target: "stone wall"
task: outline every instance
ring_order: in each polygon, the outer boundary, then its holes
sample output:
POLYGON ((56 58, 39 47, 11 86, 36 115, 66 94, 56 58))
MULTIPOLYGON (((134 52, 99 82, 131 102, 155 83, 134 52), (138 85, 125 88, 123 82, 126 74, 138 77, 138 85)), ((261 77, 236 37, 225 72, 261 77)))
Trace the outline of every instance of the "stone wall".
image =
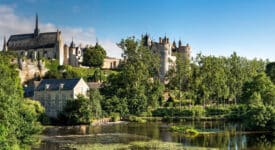
POLYGON ((50 91, 44 90, 46 91, 36 91, 35 90, 33 99, 36 100, 40 101, 41 103, 45 108, 45 112, 47 116, 55 118, 57 117, 58 113, 62 111, 66 104, 68 100, 70 100, 74 99, 73 90, 66 90, 50 91))
POLYGON ((74 99, 76 99, 79 94, 83 95, 87 97, 87 92, 89 91, 89 87, 83 79, 81 79, 75 87, 73 93, 74 91, 73 96, 74 94, 74 99))
POLYGON ((48 70, 45 66, 45 64, 41 61, 33 61, 29 59, 18 59, 17 63, 19 66, 19 70, 18 68, 19 74, 19 78, 20 76, 21 82, 22 84, 26 82, 27 81, 44 76, 45 74, 48 70))
POLYGON ((105 58, 104 60, 102 69, 117 69, 119 65, 121 60, 116 58, 105 58))

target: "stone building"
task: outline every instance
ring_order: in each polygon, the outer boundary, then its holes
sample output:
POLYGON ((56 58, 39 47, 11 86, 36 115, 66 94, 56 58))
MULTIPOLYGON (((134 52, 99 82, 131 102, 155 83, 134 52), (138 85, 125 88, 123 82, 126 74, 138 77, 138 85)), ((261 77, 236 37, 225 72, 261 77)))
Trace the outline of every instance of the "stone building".
POLYGON ((81 94, 82 95, 87 96, 87 93, 89 89, 89 87, 85 81, 81 78, 76 78, 74 79, 43 79, 34 90, 34 95, 33 99, 40 101, 43 106, 45 107, 45 111, 46 115, 50 117, 55 118, 59 115, 57 114, 62 111, 68 100, 72 100, 77 98, 77 96, 81 94))
POLYGON ((121 62, 121 60, 116 58, 108 57, 107 56, 104 60, 104 62, 102 68, 103 69, 117 69, 119 65, 121 62))
POLYGON ((83 47, 82 49, 81 45, 77 46, 76 45, 72 39, 72 43, 71 41, 69 48, 65 43, 64 48, 64 64, 68 64, 72 66, 78 67, 83 61, 83 47))
POLYGON ((40 31, 38 25, 38 17, 36 14, 36 19, 34 32, 32 33, 23 34, 11 35, 6 43, 5 39, 4 38, 4 43, 3 50, 5 51, 9 50, 15 53, 20 57, 26 57, 35 60, 39 58, 58 59, 60 65, 63 65, 64 60, 63 41, 61 35, 61 31, 57 30, 56 32, 48 32, 40 33, 40 31))
POLYGON ((159 37, 159 41, 157 42, 153 41, 147 33, 145 36, 142 36, 143 45, 146 46, 148 46, 154 53, 158 53, 160 56, 160 78, 163 79, 164 79, 166 74, 169 70, 170 69, 175 66, 176 60, 175 52, 176 54, 177 52, 182 53, 185 57, 182 59, 190 59, 190 56, 191 48, 188 43, 186 46, 181 45, 181 41, 180 39, 177 46, 175 41, 172 43, 170 43, 169 38, 166 37, 166 36, 163 38, 159 37))

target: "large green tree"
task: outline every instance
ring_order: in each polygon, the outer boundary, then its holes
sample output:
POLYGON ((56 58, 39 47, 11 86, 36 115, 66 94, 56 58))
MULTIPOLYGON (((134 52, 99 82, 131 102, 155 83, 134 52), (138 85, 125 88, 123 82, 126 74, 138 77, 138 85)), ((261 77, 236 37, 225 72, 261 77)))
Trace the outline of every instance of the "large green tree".
POLYGON ((101 101, 103 101, 103 97, 100 93, 98 89, 91 89, 89 92, 89 96, 91 108, 92 110, 93 118, 100 118, 102 115, 101 101))
POLYGON ((23 100, 23 92, 18 75, 16 68, 17 66, 10 64, 12 57, 4 53, 0 53, 0 75, 1 73, 0 80, 0 145, 1 149, 18 149, 23 146, 31 145, 37 142, 38 140, 36 135, 41 132, 42 128, 38 120, 40 114, 43 113, 43 109, 41 105, 37 102, 33 102, 30 100, 23 100))
POLYGON ((270 77, 271 81, 275 84, 275 62, 274 62, 267 64, 266 69, 266 74, 270 77))
POLYGON ((122 64, 120 72, 118 74, 110 76, 102 91, 107 98, 111 98, 116 95, 120 99, 126 99, 129 113, 134 114, 139 114, 147 110, 148 106, 154 107, 158 106, 157 99, 161 98, 162 94, 162 90, 153 86, 161 86, 158 78, 159 64, 160 64, 158 55, 153 53, 149 48, 142 45, 140 41, 135 40, 134 36, 129 38, 124 39, 118 44, 124 52, 125 60, 122 64))
POLYGON ((85 66, 94 67, 102 67, 104 62, 104 60, 106 57, 106 52, 102 46, 101 46, 97 43, 95 46, 86 48, 84 50, 83 63, 81 63, 85 66))
POLYGON ((268 78, 264 72, 256 76, 250 81, 246 82, 243 87, 242 101, 243 103, 252 104, 262 104, 262 103, 266 105, 275 105, 275 85, 271 82, 270 78, 268 78))

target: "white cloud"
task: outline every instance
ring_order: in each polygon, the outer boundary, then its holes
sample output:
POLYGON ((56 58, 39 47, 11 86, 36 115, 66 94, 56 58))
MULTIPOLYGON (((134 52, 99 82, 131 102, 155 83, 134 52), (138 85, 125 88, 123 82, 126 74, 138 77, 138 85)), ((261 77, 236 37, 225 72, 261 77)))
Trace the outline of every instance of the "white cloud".
MULTIPOLYGON (((0 41, 0 51, 2 48, 3 42, 3 38, 5 35, 7 39, 11 34, 16 34, 29 33, 33 32, 35 23, 34 16, 32 17, 27 18, 22 16, 17 15, 14 10, 15 8, 14 6, 2 5, 0 5, 0 41)), ((69 44, 71 44, 70 43, 73 37, 74 42, 78 45, 78 44, 82 44, 84 46, 88 44, 95 44, 96 40, 96 33, 94 29, 92 27, 88 28, 75 27, 63 26, 59 28, 55 25, 51 23, 43 23, 39 22, 40 33, 41 32, 52 32, 57 30, 57 29, 61 30, 64 43, 69 44)), ((120 57, 122 52, 120 48, 115 44, 115 42, 109 39, 103 39, 98 42, 107 50, 107 55, 113 57, 120 57)))

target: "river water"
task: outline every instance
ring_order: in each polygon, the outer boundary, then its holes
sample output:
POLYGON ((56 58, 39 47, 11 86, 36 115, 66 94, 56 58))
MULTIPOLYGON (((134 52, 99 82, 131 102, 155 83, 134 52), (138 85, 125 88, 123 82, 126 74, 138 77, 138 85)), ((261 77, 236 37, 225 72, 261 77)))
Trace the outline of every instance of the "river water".
POLYGON ((275 141, 274 134, 266 132, 244 132, 242 124, 231 123, 220 121, 187 121, 189 122, 174 123, 154 122, 140 123, 124 122, 117 124, 109 124, 97 126, 88 126, 84 125, 80 126, 61 126, 47 127, 44 131, 41 144, 34 149, 46 150, 65 149, 69 149, 65 144, 93 144, 97 143, 104 144, 108 144, 121 143, 126 144, 135 141, 142 141, 157 140, 165 142, 173 142, 182 144, 183 147, 188 149, 190 148, 227 149, 233 149, 237 150, 242 149, 249 149, 262 150, 268 149, 275 150, 275 141), (169 131, 170 125, 185 125, 192 126, 199 130, 202 133, 195 137, 191 137, 180 133, 174 133, 169 131))

